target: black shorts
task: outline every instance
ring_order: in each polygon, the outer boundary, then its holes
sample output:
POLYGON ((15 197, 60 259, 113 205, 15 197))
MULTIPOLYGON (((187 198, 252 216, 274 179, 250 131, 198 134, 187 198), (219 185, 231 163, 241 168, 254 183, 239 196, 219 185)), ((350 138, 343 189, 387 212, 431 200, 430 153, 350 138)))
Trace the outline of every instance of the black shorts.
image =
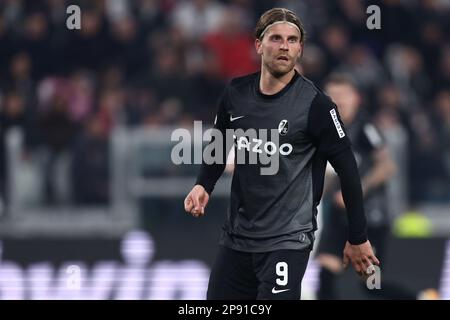
POLYGON ((310 250, 278 250, 270 252, 258 253, 253 253, 238 251, 222 246, 220 247, 210 276, 207 295, 207 300, 228 300, 283 299, 299 300, 301 293, 301 282, 307 266, 310 250))
MULTIPOLYGON (((323 227, 319 239, 316 254, 317 255, 325 253, 333 255, 342 258, 345 244, 348 239, 348 218, 345 209, 343 209, 332 207, 328 213, 328 215, 324 217, 323 227)), ((368 238, 374 250, 374 252, 378 259, 382 259, 384 255, 386 241, 391 229, 387 225, 373 226, 369 225, 367 230, 368 232, 368 238)))

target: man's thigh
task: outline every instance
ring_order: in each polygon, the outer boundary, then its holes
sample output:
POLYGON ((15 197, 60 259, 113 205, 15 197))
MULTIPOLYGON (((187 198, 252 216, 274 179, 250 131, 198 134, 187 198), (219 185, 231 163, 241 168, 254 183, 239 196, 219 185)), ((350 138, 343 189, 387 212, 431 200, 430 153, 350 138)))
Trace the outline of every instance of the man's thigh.
POLYGON ((255 300, 257 295, 258 282, 253 269, 252 262, 252 254, 238 251, 227 248, 220 245, 218 253, 211 272, 208 286, 207 299, 210 300, 219 300, 242 299, 255 300))
POLYGON ((271 252, 254 254, 254 264, 257 277, 260 282, 258 289, 257 299, 283 299, 298 300, 301 296, 301 282, 307 266, 310 253, 310 250, 279 250, 271 252))

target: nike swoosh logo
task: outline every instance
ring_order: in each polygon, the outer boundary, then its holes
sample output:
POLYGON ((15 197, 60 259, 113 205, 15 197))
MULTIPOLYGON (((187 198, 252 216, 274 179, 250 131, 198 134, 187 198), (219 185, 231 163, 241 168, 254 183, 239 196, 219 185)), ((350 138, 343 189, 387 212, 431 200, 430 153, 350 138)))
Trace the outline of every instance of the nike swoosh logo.
POLYGON ((275 294, 276 294, 290 290, 291 289, 285 289, 277 290, 274 286, 272 289, 272 293, 275 294))
POLYGON ((230 121, 232 122, 241 118, 246 117, 244 116, 240 116, 232 118, 234 117, 230 114, 230 121))

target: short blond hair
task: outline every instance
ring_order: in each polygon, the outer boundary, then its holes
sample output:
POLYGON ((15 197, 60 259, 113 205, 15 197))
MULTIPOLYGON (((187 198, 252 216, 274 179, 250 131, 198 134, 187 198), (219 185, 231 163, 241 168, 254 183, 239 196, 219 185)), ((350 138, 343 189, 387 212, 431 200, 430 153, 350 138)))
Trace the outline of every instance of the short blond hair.
POLYGON ((305 38, 305 31, 303 26, 298 16, 292 11, 285 8, 272 8, 261 15, 255 27, 254 36, 261 41, 264 35, 263 33, 267 27, 277 22, 286 21, 295 24, 298 28, 300 32, 300 42, 304 42, 305 38))

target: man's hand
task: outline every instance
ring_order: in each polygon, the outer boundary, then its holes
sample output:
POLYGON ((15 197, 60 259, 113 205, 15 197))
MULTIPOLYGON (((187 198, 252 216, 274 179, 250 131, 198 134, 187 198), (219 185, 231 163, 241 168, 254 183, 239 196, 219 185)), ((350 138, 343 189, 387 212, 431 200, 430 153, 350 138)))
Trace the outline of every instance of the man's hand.
POLYGON ((184 201, 185 211, 192 214, 194 217, 198 217, 204 215, 204 210, 209 200, 209 196, 205 189, 200 185, 195 185, 191 191, 187 196, 184 201))
POLYGON ((344 267, 347 267, 350 261, 353 266, 356 272, 361 276, 366 276, 366 272, 368 268, 372 265, 379 265, 379 260, 375 256, 372 249, 370 242, 368 241, 358 245, 353 245, 348 242, 346 244, 343 255, 343 261, 344 267))

